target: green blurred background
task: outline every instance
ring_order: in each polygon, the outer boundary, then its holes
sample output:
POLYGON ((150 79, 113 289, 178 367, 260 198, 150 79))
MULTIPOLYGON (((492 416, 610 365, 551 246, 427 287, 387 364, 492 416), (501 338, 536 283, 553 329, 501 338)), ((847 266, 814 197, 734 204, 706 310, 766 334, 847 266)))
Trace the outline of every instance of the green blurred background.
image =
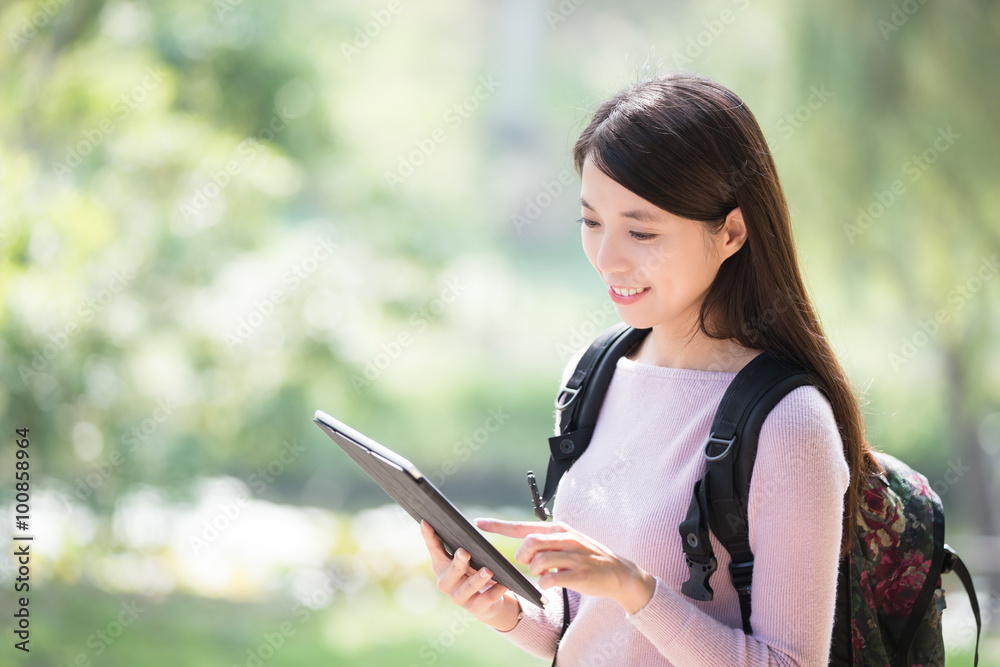
MULTIPOLYGON (((736 91, 753 109, 772 147, 790 204, 802 267, 827 333, 863 398, 871 441, 924 472, 945 502, 949 539, 973 568, 991 634, 981 664, 1000 665, 1000 516, 997 475, 1000 452, 1000 339, 998 141, 1000 4, 983 2, 625 2, 505 0, 498 2, 171 0, 159 1, 51 0, 0 4, 0 385, 1 537, 13 545, 15 428, 29 428, 32 484, 31 653, 12 649, 13 564, 7 549, 0 559, 1 663, 21 665, 541 665, 439 594, 417 528, 309 421, 315 409, 327 411, 408 456, 471 516, 531 517, 523 471, 544 469, 558 377, 571 351, 616 318, 579 245, 578 190, 568 151, 599 101, 647 75, 678 69, 709 75, 736 91)), ((949 575, 945 635, 952 664, 971 664, 971 615, 958 581, 949 575)), ((494 541, 510 555, 516 540, 494 541)))

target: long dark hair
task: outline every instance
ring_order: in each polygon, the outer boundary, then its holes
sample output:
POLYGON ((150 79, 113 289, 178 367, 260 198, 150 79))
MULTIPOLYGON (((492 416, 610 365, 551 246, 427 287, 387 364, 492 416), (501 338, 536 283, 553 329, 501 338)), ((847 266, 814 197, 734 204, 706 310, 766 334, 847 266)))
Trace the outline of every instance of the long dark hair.
POLYGON ((581 176, 587 158, 607 176, 645 200, 677 216, 701 222, 710 233, 718 233, 730 211, 739 206, 748 232, 743 247, 723 263, 700 308, 699 329, 711 339, 733 339, 746 348, 764 350, 799 362, 815 375, 819 387, 832 406, 850 471, 850 484, 846 494, 841 553, 846 555, 852 544, 864 476, 880 470, 865 439, 865 427, 860 405, 849 380, 824 335, 802 281, 793 242, 788 207, 769 148, 754 115, 736 94, 708 78, 690 74, 669 74, 634 84, 601 104, 573 148, 574 165, 581 176))

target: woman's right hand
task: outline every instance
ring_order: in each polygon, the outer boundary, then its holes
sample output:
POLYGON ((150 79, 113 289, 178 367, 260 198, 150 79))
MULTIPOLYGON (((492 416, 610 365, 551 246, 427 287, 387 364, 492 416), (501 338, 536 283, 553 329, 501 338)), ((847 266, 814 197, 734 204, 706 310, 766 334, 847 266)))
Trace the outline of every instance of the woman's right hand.
POLYGON ((437 588, 451 597, 452 601, 468 611, 479 620, 503 632, 507 632, 516 626, 521 605, 512 591, 492 580, 492 574, 485 566, 478 571, 469 566, 469 554, 463 549, 457 549, 453 559, 449 557, 440 538, 426 521, 421 521, 420 530, 431 556, 433 570, 438 577, 437 588))

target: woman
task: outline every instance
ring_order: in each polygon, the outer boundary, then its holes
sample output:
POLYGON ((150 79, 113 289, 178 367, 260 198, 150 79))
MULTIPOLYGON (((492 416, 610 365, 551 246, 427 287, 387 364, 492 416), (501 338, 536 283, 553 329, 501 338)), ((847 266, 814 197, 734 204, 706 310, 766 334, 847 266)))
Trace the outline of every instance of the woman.
MULTIPOLYGON (((551 523, 477 520, 483 530, 524 539, 514 557, 539 578, 539 588, 564 587, 569 591, 571 623, 558 647, 560 665, 826 665, 833 622, 839 556, 849 548, 861 479, 876 466, 864 438, 863 418, 849 382, 821 330, 799 273, 786 203, 770 153, 756 119, 737 95, 705 77, 676 73, 635 84, 601 105, 573 148, 574 163, 581 176, 582 237, 585 254, 604 281, 621 321, 652 332, 617 364, 589 448, 561 480, 551 523), (729 556, 712 535, 718 567, 713 601, 697 602, 679 593, 688 573, 679 543, 678 525, 685 517, 694 484, 704 473, 703 449, 714 412, 734 375, 763 349, 790 357, 813 371, 821 383, 795 389, 776 405, 762 426, 749 499, 749 539, 755 559, 752 588, 752 635, 743 634, 737 595, 727 577, 729 556)), ((561 603, 539 609, 470 567, 462 549, 450 560, 432 529, 422 524, 440 591, 530 653, 552 659, 562 625, 561 603)), ((545 592, 550 600, 561 600, 559 589, 545 592)), ((577 362, 572 359, 563 375, 564 383, 577 362)))

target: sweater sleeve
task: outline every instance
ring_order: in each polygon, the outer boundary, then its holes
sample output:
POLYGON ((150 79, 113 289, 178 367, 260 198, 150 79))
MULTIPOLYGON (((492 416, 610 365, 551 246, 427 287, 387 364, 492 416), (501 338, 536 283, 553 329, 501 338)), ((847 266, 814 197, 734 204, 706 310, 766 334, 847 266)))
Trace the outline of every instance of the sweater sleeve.
MULTIPOLYGON (((550 602, 543 610, 516 594, 524 615, 510 631, 504 632, 494 629, 499 634, 531 654, 544 659, 551 660, 555 653, 555 649, 563 625, 563 606, 562 587, 553 587, 542 592, 550 602)), ((581 595, 572 589, 568 590, 570 606, 570 618, 575 617, 581 595)))
MULTIPOLYGON (((810 666, 827 664, 833 623, 843 512, 843 498, 849 482, 849 472, 832 409, 819 390, 809 385, 792 390, 772 411, 762 425, 748 502, 749 540, 754 556, 751 601, 751 636, 711 618, 657 576, 653 597, 642 609, 626 618, 673 664, 691 666, 810 666)), ((729 586, 729 573, 719 570, 714 576, 725 577, 729 586)))

